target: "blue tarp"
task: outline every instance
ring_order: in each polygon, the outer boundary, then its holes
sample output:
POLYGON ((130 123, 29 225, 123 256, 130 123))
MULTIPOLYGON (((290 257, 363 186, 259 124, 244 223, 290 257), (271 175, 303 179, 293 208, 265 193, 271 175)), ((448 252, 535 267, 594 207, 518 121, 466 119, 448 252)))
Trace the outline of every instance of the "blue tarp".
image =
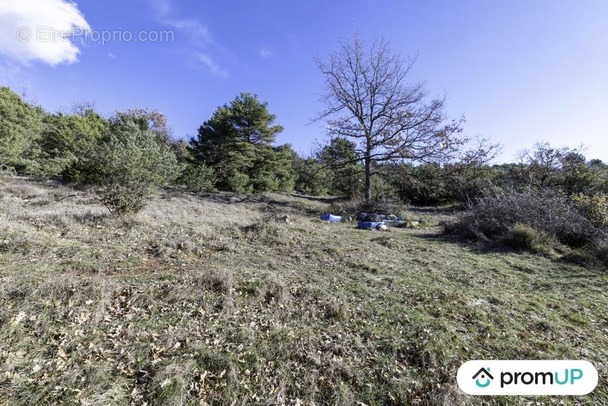
POLYGON ((320 219, 324 221, 328 221, 334 223, 338 223, 342 221, 342 216, 337 216, 330 214, 324 214, 320 216, 320 219))
POLYGON ((382 221, 380 222, 358 221, 358 228, 361 229, 374 229, 378 228, 378 226, 382 225, 386 225, 386 223, 382 221))

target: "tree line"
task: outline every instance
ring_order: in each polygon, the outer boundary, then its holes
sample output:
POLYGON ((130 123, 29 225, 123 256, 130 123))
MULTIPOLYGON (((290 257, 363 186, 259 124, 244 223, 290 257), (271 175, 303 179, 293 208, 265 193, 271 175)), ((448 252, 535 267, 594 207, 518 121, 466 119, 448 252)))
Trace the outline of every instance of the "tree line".
MULTIPOLYGON (((219 190, 249 193, 272 191, 297 192, 313 195, 330 195, 358 199, 366 198, 366 165, 359 156, 356 143, 344 137, 333 137, 312 156, 302 158, 287 144, 275 146, 276 137, 283 129, 266 105, 254 95, 243 93, 227 104, 217 108, 212 117, 201 125, 196 136, 187 142, 173 138, 165 117, 162 113, 140 109, 119 112, 108 118, 97 113, 92 105, 76 105, 70 113, 47 113, 40 107, 29 104, 8 88, 0 88, 0 163, 3 171, 39 177, 58 177, 69 183, 105 186, 115 184, 131 187, 156 187, 168 184, 180 185, 194 191, 210 191, 219 190)), ((568 195, 608 193, 608 166, 599 160, 587 160, 581 151, 538 144, 535 149, 523 152, 518 163, 489 166, 481 160, 465 159, 449 162, 388 162, 373 161, 369 165, 375 178, 370 191, 376 200, 396 200, 422 205, 433 205, 460 202, 475 198, 489 188, 558 188, 568 195)))
POLYGON ((473 144, 463 131, 464 118, 450 119, 446 112, 446 96, 430 98, 424 84, 411 84, 407 78, 415 60, 403 61, 382 38, 368 46, 356 35, 350 40, 341 42, 339 50, 316 62, 325 79, 325 92, 321 101, 324 107, 316 119, 326 121, 330 140, 311 156, 301 158, 289 144, 276 145, 276 138, 284 129, 266 104, 250 93, 241 93, 228 103, 220 106, 198 129, 196 136, 187 141, 174 138, 162 112, 134 108, 105 118, 90 104, 77 105, 69 112, 50 113, 28 102, 7 87, 0 88, 0 170, 17 174, 60 179, 68 183, 100 186, 102 200, 116 212, 136 210, 142 197, 155 188, 170 184, 196 192, 229 191, 243 193, 256 193, 272 191, 339 196, 352 199, 397 201, 426 205, 468 202, 494 189, 553 188, 569 196, 582 195, 589 196, 608 193, 607 166, 599 160, 587 161, 581 151, 538 144, 534 150, 523 152, 518 163, 489 166, 499 147, 483 139, 473 144))

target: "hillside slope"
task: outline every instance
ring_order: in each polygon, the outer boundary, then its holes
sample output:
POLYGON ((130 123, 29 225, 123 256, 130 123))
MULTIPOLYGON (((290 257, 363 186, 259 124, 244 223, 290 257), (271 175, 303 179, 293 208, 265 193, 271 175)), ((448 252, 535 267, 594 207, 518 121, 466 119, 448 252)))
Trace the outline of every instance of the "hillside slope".
POLYGON ((352 223, 330 224, 319 221, 317 215, 330 209, 323 200, 277 195, 248 196, 222 195, 199 196, 173 191, 159 192, 136 219, 111 219, 104 208, 87 192, 21 179, 3 179, 0 184, 0 404, 72 404, 95 405, 128 404, 369 404, 527 404, 532 400, 547 404, 608 404, 608 273, 603 269, 588 269, 564 258, 547 258, 520 253, 480 250, 442 237, 437 227, 421 230, 360 231, 352 223), (458 366, 471 359, 587 359, 600 371, 600 382, 594 393, 582 398, 472 398, 461 393, 455 382, 458 366))

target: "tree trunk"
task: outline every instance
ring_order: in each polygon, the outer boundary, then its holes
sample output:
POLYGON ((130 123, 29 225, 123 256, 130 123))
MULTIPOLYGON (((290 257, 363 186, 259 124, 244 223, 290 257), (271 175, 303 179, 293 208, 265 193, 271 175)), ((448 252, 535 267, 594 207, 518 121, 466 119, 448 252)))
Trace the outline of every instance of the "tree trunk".
POLYGON ((371 158, 370 154, 366 154, 365 157, 365 197, 366 203, 369 203, 371 200, 371 158))

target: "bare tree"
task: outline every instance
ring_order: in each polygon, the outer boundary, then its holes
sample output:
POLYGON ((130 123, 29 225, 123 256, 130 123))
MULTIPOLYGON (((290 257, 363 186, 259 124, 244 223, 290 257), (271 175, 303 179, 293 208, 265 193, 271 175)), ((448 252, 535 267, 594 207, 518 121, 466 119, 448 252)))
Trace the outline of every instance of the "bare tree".
POLYGON ((405 62, 390 50, 387 41, 378 38, 369 49, 356 34, 351 42, 342 41, 339 49, 325 60, 317 59, 318 67, 325 77, 324 111, 320 113, 316 120, 327 120, 330 136, 352 139, 357 143, 357 159, 365 164, 365 197, 368 202, 371 198, 371 183, 375 165, 382 162, 406 160, 415 161, 437 161, 446 160, 453 156, 468 140, 461 136, 461 125, 464 120, 448 120, 444 111, 447 97, 436 98, 427 102, 428 94, 423 83, 411 84, 406 83, 407 76, 416 60, 410 59, 405 62))

